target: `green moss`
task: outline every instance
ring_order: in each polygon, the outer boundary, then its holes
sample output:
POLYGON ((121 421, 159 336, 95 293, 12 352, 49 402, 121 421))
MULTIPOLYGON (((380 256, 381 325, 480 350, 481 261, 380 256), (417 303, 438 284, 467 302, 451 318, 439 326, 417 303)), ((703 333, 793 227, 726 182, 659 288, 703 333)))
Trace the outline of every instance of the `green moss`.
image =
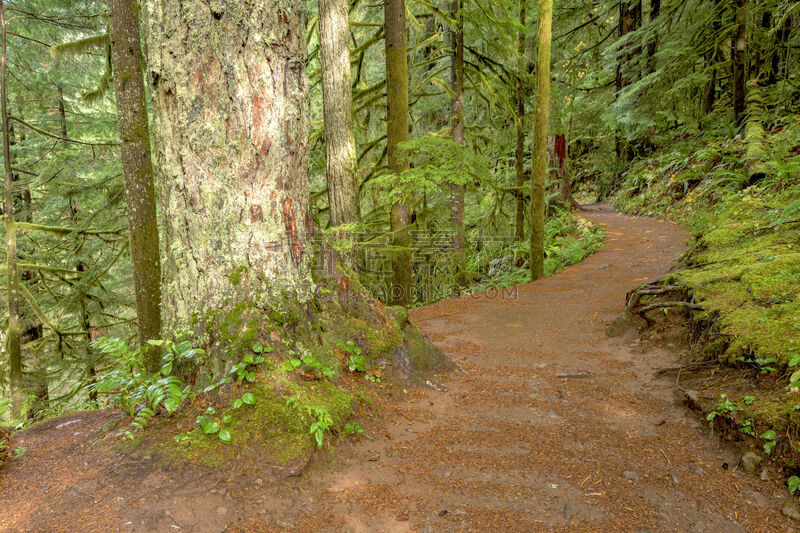
POLYGON ((238 266, 229 276, 229 282, 234 286, 240 285, 243 275, 247 270, 247 266, 238 266))
POLYGON ((326 443, 343 427, 344 423, 352 414, 352 395, 326 380, 307 382, 291 382, 283 371, 276 371, 258 383, 241 390, 233 398, 238 398, 246 392, 252 394, 255 399, 254 405, 244 405, 238 408, 230 407, 214 414, 223 429, 227 429, 231 435, 231 444, 225 444, 215 435, 205 435, 200 428, 196 428, 181 438, 167 443, 165 447, 170 454, 177 454, 189 460, 209 465, 217 465, 252 452, 259 453, 267 460, 284 463, 311 452, 317 447, 309 430, 315 419, 305 408, 311 406, 323 408, 329 413, 333 421, 331 431, 325 435, 326 443), (297 398, 296 406, 286 405, 289 397, 297 398), (223 422, 228 414, 232 420, 228 423, 223 422))

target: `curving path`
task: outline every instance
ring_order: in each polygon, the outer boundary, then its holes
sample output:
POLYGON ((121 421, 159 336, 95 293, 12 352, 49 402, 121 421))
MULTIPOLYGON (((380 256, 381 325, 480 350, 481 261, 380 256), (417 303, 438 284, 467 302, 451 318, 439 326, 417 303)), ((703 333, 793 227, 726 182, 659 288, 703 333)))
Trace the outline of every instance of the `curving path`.
MULTIPOLYGON (((653 369, 674 364, 675 356, 668 349, 641 353, 633 340, 608 339, 604 332, 624 306, 626 293, 637 285, 666 273, 684 248, 685 233, 679 227, 658 220, 628 217, 596 208, 581 215, 607 228, 606 246, 590 258, 548 279, 521 286, 507 294, 449 300, 413 311, 412 320, 466 371, 447 377, 447 392, 429 392, 408 402, 389 435, 363 446, 347 465, 324 477, 325 489, 301 488, 325 508, 317 510, 331 529, 343 531, 603 531, 782 532, 791 530, 794 524, 779 512, 787 497, 784 487, 737 470, 738 457, 711 440, 707 427, 678 403, 671 378, 655 379, 653 369)), ((290 525, 313 529, 314 521, 307 516, 290 525)))

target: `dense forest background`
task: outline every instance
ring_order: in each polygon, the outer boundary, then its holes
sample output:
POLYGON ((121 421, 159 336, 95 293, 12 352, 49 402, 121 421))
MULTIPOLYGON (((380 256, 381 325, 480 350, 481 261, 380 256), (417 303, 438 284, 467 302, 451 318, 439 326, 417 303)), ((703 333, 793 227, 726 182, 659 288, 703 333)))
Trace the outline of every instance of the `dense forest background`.
MULTIPOLYGON (((349 218, 333 220, 345 211, 332 209, 331 172, 326 166, 320 10, 326 3, 309 3, 306 34, 310 124, 308 147, 310 220, 320 251, 330 244, 356 271, 355 279, 378 300, 415 307, 455 295, 509 287, 531 279, 531 192, 534 115, 540 92, 536 87, 540 4, 502 0, 439 2, 412 0, 393 6, 406 14, 401 29, 381 5, 356 0, 347 4, 353 135, 355 141, 354 190, 357 203, 349 218), (387 130, 387 101, 404 90, 407 97, 407 141, 387 130), (407 65, 399 70, 387 53, 387 39, 406 48, 407 65)), ((761 197, 752 226, 785 226, 796 218, 800 144, 800 79, 798 75, 798 3, 785 0, 561 1, 553 5, 547 176, 544 186, 543 271, 546 276, 582 259, 602 245, 602 230, 572 214, 577 204, 610 199, 622 210, 683 217, 699 234, 710 228, 723 206, 732 221, 753 215, 737 201, 761 197)), ((15 413, 15 422, 104 405, 92 383, 113 364, 114 352, 94 343, 101 338, 118 338, 133 347, 138 333, 128 220, 114 83, 121 77, 112 61, 107 3, 90 1, 19 0, 4 3, 7 141, 10 188, 6 190, 17 224, 13 234, 18 272, 2 271, 19 288, 20 346, 18 360, 7 348, 0 359, 0 405, 9 406, 14 380, 23 375, 26 411, 15 413)), ((796 344, 769 358, 786 365, 799 356, 796 344)), ((150 92, 153 72, 147 64, 142 69, 150 92)), ((786 264, 787 285, 798 267, 786 264)), ((3 308, 4 331, 9 331, 9 313, 3 308)), ((156 53, 145 44, 145 63, 156 53)), ((0 258, 10 265, 7 247, 0 258)), ((152 116, 153 94, 146 99, 152 116)))

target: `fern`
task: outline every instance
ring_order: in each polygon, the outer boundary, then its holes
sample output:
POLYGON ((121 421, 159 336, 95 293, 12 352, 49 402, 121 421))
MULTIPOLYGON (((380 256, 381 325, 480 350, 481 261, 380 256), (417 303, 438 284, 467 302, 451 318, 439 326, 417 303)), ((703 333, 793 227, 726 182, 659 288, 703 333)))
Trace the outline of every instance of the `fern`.
POLYGON ((191 395, 191 388, 184 385, 180 379, 170 374, 176 361, 189 359, 202 354, 202 350, 192 348, 188 341, 177 343, 169 341, 156 341, 151 343, 166 347, 166 351, 160 371, 154 374, 147 373, 143 365, 140 350, 133 350, 121 339, 102 338, 92 344, 101 355, 115 359, 109 369, 101 374, 95 383, 88 386, 87 390, 103 396, 106 405, 120 408, 128 413, 133 419, 131 426, 142 431, 162 406, 169 415, 175 413, 191 395))

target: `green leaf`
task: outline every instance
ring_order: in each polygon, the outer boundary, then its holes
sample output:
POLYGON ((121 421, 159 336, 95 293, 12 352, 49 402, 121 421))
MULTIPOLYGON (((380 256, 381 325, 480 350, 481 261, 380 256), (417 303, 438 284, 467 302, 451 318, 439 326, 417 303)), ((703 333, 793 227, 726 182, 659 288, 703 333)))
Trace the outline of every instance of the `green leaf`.
POLYGON ((168 413, 172 413, 176 411, 178 409, 179 405, 177 401, 173 398, 169 397, 164 400, 164 406, 168 412, 168 413))
POLYGON ((778 224, 782 224, 785 221, 792 215, 796 212, 800 210, 800 199, 798 199, 788 205, 783 211, 781 216, 778 221, 778 224))
POLYGON ((225 415, 222 420, 224 424, 229 424, 231 423, 233 418, 232 415, 228 414, 229 415, 225 415))
POLYGON ((245 375, 247 381, 249 382, 253 382, 255 379, 255 374, 252 372, 247 372, 245 375))
POLYGON ((233 402, 232 406, 234 409, 238 409, 242 407, 243 403, 243 402, 241 399, 237 399, 233 402))
POLYGON ((251 393, 248 392, 243 395, 241 399, 245 404, 250 405, 254 405, 256 402, 255 396, 251 393))
POLYGON ((264 351, 264 347, 262 346, 263 345, 257 344, 253 346, 253 351, 256 353, 261 353, 264 351))
POLYGON ((314 434, 315 438, 318 448, 322 448, 324 440, 324 434, 322 430, 317 430, 314 434))
POLYGON ((161 373, 165 376, 169 375, 171 373, 173 365, 171 361, 161 367, 161 373))
POLYGON ((225 444, 230 444, 231 442, 231 436, 230 432, 226 429, 223 429, 219 431, 218 436, 219 440, 225 444))
POLYGON ((776 432, 773 430, 767 430, 758 437, 764 439, 769 440, 774 440, 776 437, 776 432))
POLYGON ((775 441, 769 441, 764 444, 763 448, 766 454, 770 454, 776 443, 775 441))
POLYGON ((201 426, 204 433, 207 434, 213 434, 219 432, 220 428, 220 424, 216 420, 212 420, 203 426, 201 426))

